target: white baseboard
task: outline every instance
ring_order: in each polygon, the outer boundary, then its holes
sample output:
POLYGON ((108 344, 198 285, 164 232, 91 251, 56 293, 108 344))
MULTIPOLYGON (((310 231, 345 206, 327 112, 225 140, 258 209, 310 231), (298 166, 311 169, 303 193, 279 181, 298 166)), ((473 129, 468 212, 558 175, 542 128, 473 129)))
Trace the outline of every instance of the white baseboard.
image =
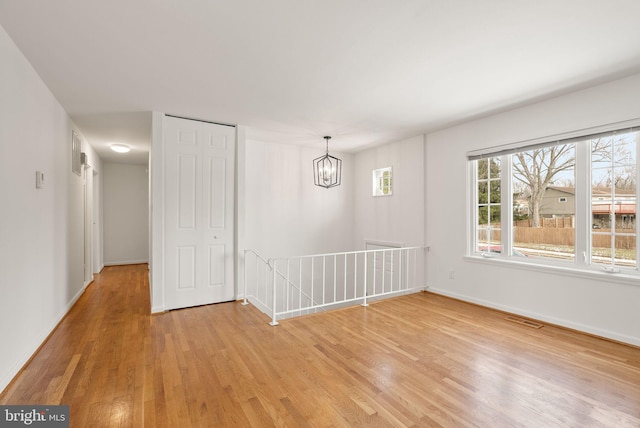
POLYGON ((0 392, 2 392, 10 383, 25 365, 39 349, 48 337, 55 329, 72 307, 85 291, 88 284, 87 282, 71 300, 52 323, 52 324, 43 331, 30 345, 22 355, 12 366, 5 376, 0 379, 0 392))
POLYGON ((426 291, 460 300, 518 315, 528 318, 549 323, 604 338, 636 346, 640 346, 640 338, 618 333, 593 326, 583 324, 560 318, 550 316, 529 311, 476 298, 432 287, 428 287, 426 291))
POLYGON ((148 263, 148 260, 128 260, 126 261, 114 261, 106 262, 105 261, 104 266, 110 266, 129 265, 140 264, 144 264, 148 263))
POLYGON ((165 312, 165 308, 163 307, 152 307, 151 310, 151 315, 158 314, 165 312))

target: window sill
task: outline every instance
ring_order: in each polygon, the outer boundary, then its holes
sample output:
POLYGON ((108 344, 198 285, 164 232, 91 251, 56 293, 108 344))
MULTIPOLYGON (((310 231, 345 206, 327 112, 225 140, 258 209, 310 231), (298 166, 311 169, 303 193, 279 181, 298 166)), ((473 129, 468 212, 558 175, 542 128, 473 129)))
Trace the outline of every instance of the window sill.
POLYGON ((570 266, 531 262, 529 261, 525 262, 513 259, 509 259, 497 256, 493 257, 488 257, 477 255, 465 255, 463 260, 476 263, 488 264, 496 266, 550 273, 593 280, 604 281, 636 286, 640 286, 640 276, 636 273, 630 273, 629 271, 615 272, 609 272, 598 270, 595 268, 581 268, 570 266))

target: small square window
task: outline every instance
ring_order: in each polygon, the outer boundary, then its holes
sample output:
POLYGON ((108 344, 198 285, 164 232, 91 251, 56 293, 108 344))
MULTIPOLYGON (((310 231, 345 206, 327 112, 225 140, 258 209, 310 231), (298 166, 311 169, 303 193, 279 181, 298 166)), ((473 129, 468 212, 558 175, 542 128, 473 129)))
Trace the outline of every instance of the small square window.
POLYGON ((393 168, 389 167, 374 170, 372 175, 373 189, 373 196, 387 196, 392 195, 392 169, 393 168))

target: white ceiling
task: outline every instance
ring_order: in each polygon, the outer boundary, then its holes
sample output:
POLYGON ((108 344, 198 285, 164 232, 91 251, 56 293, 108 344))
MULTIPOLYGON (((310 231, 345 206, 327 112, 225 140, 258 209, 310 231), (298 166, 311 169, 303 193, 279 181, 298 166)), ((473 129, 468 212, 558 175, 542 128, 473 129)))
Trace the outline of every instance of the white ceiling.
POLYGON ((150 111, 247 126, 248 139, 324 147, 323 135, 332 135, 331 150, 349 152, 427 132, 504 109, 640 72, 640 0, 333 0, 315 1, 293 0, 0 0, 0 22, 96 150, 108 161, 106 145, 116 141, 134 146, 130 159, 143 159, 150 142, 150 111))

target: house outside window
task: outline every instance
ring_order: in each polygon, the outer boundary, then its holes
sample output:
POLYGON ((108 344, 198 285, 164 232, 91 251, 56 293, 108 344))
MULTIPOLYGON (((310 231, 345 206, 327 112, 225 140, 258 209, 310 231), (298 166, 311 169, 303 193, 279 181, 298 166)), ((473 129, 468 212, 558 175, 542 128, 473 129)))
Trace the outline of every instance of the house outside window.
POLYGON ((638 275, 637 255, 638 251, 636 210, 640 139, 639 122, 630 127, 594 132, 586 135, 511 146, 491 152, 469 155, 472 182, 473 214, 470 253, 527 263, 538 263, 638 275))

